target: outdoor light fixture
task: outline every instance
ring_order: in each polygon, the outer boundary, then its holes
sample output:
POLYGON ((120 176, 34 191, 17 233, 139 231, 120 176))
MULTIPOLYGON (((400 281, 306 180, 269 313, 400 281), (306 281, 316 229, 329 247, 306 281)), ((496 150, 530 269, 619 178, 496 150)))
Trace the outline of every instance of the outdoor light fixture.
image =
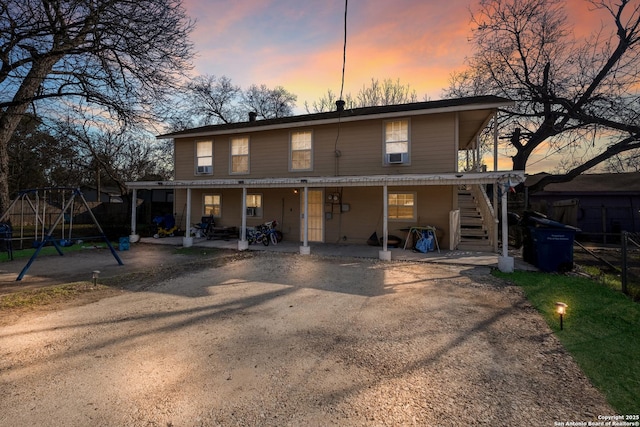
POLYGON ((560 321, 560 329, 563 330, 563 317, 566 312, 567 306, 568 305, 562 302, 556 302, 555 307, 556 305, 556 311, 559 315, 560 321))
POLYGON ((100 271, 96 270, 92 272, 93 286, 95 287, 97 283, 97 281, 100 271))

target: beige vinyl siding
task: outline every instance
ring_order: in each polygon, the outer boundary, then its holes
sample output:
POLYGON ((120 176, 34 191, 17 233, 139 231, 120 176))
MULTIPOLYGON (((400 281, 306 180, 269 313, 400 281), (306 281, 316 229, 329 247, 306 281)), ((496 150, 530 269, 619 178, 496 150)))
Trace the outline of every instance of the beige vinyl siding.
MULTIPOLYGON (((193 179, 195 175, 195 140, 191 138, 176 140, 174 146, 175 168, 175 175, 176 179, 193 179)), ((214 157, 215 155, 215 145, 214 147, 214 157)))
MULTIPOLYGON (((251 141, 250 157, 251 171, 246 176, 250 178, 312 176, 359 175, 412 173, 453 173, 456 169, 456 161, 454 153, 455 118, 454 113, 410 118, 410 165, 383 165, 383 142, 384 120, 375 120, 341 123, 338 137, 338 124, 296 128, 296 130, 309 130, 313 132, 313 167, 311 171, 289 172, 289 162, 290 130, 286 129, 254 132, 248 134, 251 141), (341 154, 336 163, 335 151, 337 147, 341 154)), ((207 179, 212 176, 195 176, 194 171, 195 154, 194 149, 194 138, 176 140, 176 179, 207 179)), ((231 135, 217 135, 213 137, 214 145, 214 178, 231 178, 235 176, 229 173, 229 142, 231 135)))
MULTIPOLYGON (((383 189, 379 187, 347 187, 342 189, 342 204, 349 204, 349 211, 340 213, 336 207, 333 211, 330 219, 325 219, 325 243, 342 243, 365 244, 368 238, 375 231, 381 238, 382 232, 383 189)), ((431 186, 425 187, 407 186, 405 187, 389 187, 388 192, 404 192, 416 194, 417 210, 417 217, 415 221, 389 221, 389 234, 398 236, 405 240, 407 232, 401 229, 414 225, 431 225, 437 227, 439 241, 441 249, 447 249, 448 243, 448 232, 449 212, 452 208, 454 202, 453 193, 449 186, 431 186)), ((334 188, 327 188, 325 195, 339 190, 334 188)), ((332 211, 329 202, 325 206, 325 212, 332 211)))
POLYGON ((440 173, 455 172, 457 162, 454 149, 455 122, 455 118, 454 114, 418 117, 411 120, 411 166, 407 168, 402 169, 403 173, 440 173))
MULTIPOLYGON (((375 231, 382 237, 382 195, 383 191, 381 187, 344 187, 342 191, 342 204, 349 204, 349 212, 341 212, 338 206, 332 207, 331 203, 325 203, 325 212, 332 212, 332 218, 325 218, 325 243, 365 244, 370 235, 375 231)), ((406 239, 406 232, 400 229, 413 225, 434 225, 438 230, 438 238, 441 249, 448 249, 448 231, 449 211, 454 208, 455 200, 451 186, 430 186, 424 187, 406 186, 404 187, 389 187, 389 192, 415 192, 417 203, 417 218, 415 222, 389 221, 389 234, 406 239)), ((303 192, 294 193, 293 189, 250 189, 250 193, 259 193, 263 195, 263 218, 247 218, 247 226, 254 226, 274 219, 278 221, 278 228, 283 232, 285 240, 299 242, 300 224, 300 200, 303 192)), ((222 218, 216 220, 217 225, 241 227, 241 207, 242 189, 227 189, 207 190, 193 189, 192 194, 192 224, 200 221, 202 214, 202 194, 222 194, 222 218)), ((186 202, 186 191, 178 189, 175 196, 176 218, 182 229, 186 229, 183 209, 186 202)), ((325 195, 341 191, 336 188, 325 188, 325 195)))
MULTIPOLYGON (((283 232, 285 240, 299 241, 300 219, 300 191, 297 195, 293 189, 286 189, 249 189, 248 193, 258 193, 262 195, 263 209, 263 216, 259 218, 247 217, 247 226, 252 227, 273 220, 279 221, 278 229, 283 232)), ((241 213, 242 203, 242 189, 192 189, 192 199, 191 224, 199 223, 203 214, 203 194, 220 194, 222 198, 222 218, 216 218, 216 225, 223 226, 240 227, 242 219, 241 213)), ((175 189, 175 200, 176 218, 181 229, 186 230, 186 189, 175 189)))

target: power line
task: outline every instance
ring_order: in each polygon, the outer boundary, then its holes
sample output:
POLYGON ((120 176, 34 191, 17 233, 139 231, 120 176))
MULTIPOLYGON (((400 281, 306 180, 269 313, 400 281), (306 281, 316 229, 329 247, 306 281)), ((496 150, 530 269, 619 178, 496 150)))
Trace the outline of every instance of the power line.
POLYGON ((346 57, 347 34, 347 16, 348 4, 348 0, 345 0, 344 23, 344 31, 343 54, 342 73, 341 82, 340 99, 342 99, 343 95, 345 77, 346 57))

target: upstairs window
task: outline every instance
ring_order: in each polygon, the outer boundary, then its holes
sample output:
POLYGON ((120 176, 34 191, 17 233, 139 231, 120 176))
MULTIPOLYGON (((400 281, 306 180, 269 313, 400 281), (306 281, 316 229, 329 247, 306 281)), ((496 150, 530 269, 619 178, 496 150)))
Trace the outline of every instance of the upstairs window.
POLYGON ((213 141, 200 141, 196 143, 196 174, 213 174, 213 141))
POLYGON ((391 220, 400 220, 413 221, 416 217, 416 205, 415 201, 416 195, 415 193, 388 193, 388 218, 391 220))
POLYGON ((249 173, 249 137, 240 137, 238 138, 232 138, 230 144, 231 144, 230 151, 231 158, 230 161, 231 174, 245 174, 249 173))
POLYGON ((405 164, 409 163, 409 120, 396 120, 385 122, 384 135, 384 164, 388 165, 395 164, 405 164))
POLYGON ((312 170, 312 149, 313 145, 312 140, 312 131, 303 131, 301 132, 292 132, 291 136, 290 151, 290 171, 307 171, 312 170))

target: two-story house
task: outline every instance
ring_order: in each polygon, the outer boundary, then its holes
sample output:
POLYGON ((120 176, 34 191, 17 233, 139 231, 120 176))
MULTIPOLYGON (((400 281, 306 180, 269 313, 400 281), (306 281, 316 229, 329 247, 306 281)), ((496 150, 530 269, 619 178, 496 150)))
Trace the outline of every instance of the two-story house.
MULTIPOLYGON (((241 231, 237 248, 246 250, 245 228, 276 219, 286 241, 302 242, 300 253, 309 253, 311 242, 365 244, 374 231, 385 238, 381 259, 387 258, 386 235, 405 236, 408 227, 426 225, 436 227, 441 249, 455 249, 464 243, 466 228, 469 240, 489 251, 497 250, 496 214, 491 201, 482 190, 483 184, 496 184, 508 177, 515 182, 523 180, 522 174, 495 170, 491 172, 463 172, 460 165, 470 158, 477 163, 479 135, 492 123, 498 109, 514 103, 494 95, 394 105, 348 109, 339 104, 335 111, 256 121, 254 114, 245 122, 206 126, 157 136, 174 140, 175 181, 127 183, 130 189, 174 188, 174 211, 182 229, 188 230, 204 216, 213 215, 216 225, 237 227, 241 231), (475 223, 465 228, 465 210, 475 210, 475 223), (462 195, 460 189, 473 190, 462 195)), ((191 236, 185 236, 184 245, 192 244, 191 236)), ((132 219, 132 234, 137 225, 132 219)))

